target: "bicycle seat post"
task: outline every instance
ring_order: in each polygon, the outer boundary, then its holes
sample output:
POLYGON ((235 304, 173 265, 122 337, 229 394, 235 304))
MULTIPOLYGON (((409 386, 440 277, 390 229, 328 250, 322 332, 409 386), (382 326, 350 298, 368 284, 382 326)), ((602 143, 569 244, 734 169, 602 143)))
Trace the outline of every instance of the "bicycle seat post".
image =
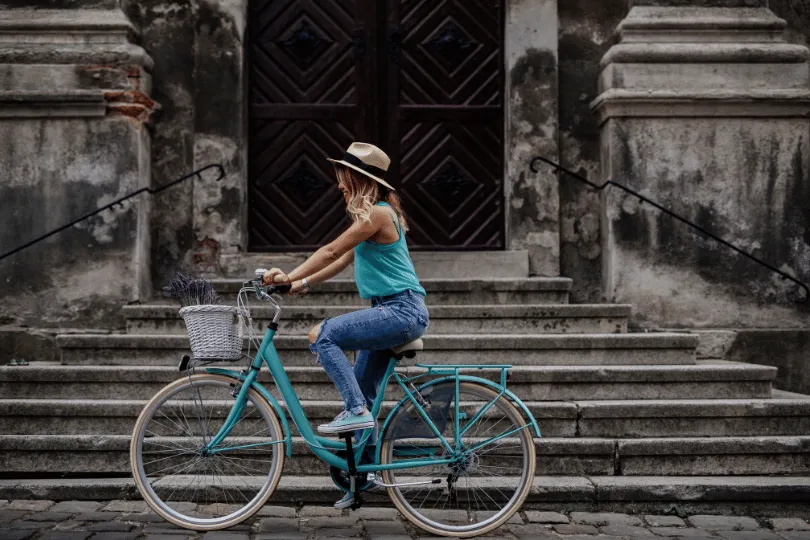
POLYGON ((345 432, 339 434, 339 438, 344 439, 346 445, 348 470, 350 481, 350 489, 354 497, 353 502, 351 506, 352 510, 356 510, 362 506, 363 502, 361 495, 356 482, 357 472, 355 459, 352 440, 353 436, 353 432, 345 432))

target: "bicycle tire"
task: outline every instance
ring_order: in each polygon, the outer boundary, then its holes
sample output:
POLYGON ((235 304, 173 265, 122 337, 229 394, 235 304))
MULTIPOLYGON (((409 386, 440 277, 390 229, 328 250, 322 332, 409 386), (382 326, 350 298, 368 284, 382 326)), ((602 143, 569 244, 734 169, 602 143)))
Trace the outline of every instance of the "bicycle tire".
MULTIPOLYGON (((531 429, 527 428, 516 432, 522 456, 522 464, 520 480, 506 506, 487 519, 481 522, 455 525, 448 523, 441 523, 425 514, 437 508, 425 509, 421 512, 408 500, 399 487, 388 487, 387 491, 392 501, 403 516, 416 526, 431 534, 465 538, 485 534, 505 524, 514 513, 518 511, 531 490, 536 468, 536 453, 531 429)), ((498 398, 494 406, 515 424, 519 426, 526 423, 522 414, 505 396, 498 397, 498 393, 489 387, 475 382, 459 382, 460 395, 470 394, 484 401, 492 401, 498 398)), ((381 437, 381 464, 393 464, 398 419, 394 418, 381 437)), ((466 511, 468 516, 485 515, 486 510, 479 507, 482 499, 477 500, 475 509, 470 508, 470 492, 474 501, 476 489, 474 482, 471 490, 468 485, 465 495, 468 503, 467 509, 458 509, 458 496, 456 496, 457 511, 466 511)), ((454 394, 455 381, 444 380, 423 386, 419 391, 426 394, 432 389, 440 392, 451 385, 454 394)), ((396 484, 398 470, 382 470, 381 476, 386 484, 396 484)), ((410 401, 405 401, 402 406, 406 415, 408 411, 415 411, 415 407, 410 401)), ((404 414, 393 411, 392 414, 404 414)), ((406 474, 400 469, 400 474, 406 474)), ((404 415, 400 419, 408 418, 404 415)), ((412 488, 413 492, 419 488, 412 488)))
MULTIPOLYGON (((153 511, 166 520, 183 528, 200 531, 206 531, 224 529, 238 524, 249 518, 259 511, 276 490, 282 473, 285 455, 283 443, 268 446, 272 451, 272 463, 270 471, 255 495, 244 507, 235 510, 218 519, 210 519, 184 514, 172 508, 155 493, 144 469, 143 448, 148 425, 162 404, 167 403, 172 396, 177 395, 184 389, 194 389, 200 396, 200 389, 210 384, 228 392, 235 379, 221 375, 205 373, 181 378, 161 389, 146 405, 136 421, 130 446, 130 463, 136 485, 145 501, 153 511)), ((275 440, 284 440, 284 434, 276 412, 260 393, 251 388, 248 392, 248 400, 267 423, 269 434, 275 440)), ((221 485, 218 489, 227 496, 228 490, 221 485)), ((207 475, 203 473, 203 482, 207 481, 207 475)), ((203 492, 212 489, 206 485, 203 492)), ((194 439, 193 433, 189 432, 190 438, 194 439)), ((216 491, 216 486, 211 490, 216 491)))

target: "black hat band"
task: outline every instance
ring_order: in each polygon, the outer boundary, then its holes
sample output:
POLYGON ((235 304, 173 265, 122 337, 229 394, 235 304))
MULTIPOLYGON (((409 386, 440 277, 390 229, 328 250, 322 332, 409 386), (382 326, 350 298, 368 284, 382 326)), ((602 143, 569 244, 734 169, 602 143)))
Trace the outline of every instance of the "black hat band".
POLYGON ((342 160, 365 171, 377 177, 384 179, 387 173, 387 171, 375 166, 366 164, 360 159, 354 155, 346 151, 342 160))

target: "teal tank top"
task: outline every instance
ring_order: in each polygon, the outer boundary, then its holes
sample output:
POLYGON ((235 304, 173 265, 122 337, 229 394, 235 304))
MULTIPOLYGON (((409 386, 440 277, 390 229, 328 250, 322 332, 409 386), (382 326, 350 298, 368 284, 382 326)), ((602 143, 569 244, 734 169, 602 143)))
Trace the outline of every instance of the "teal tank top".
MULTIPOLYGON (((354 263, 355 279, 361 298, 368 299, 375 297, 388 296, 409 290, 426 296, 426 290, 420 285, 410 256, 398 214, 396 224, 399 235, 398 240, 392 243, 382 244, 367 240, 356 246, 354 251, 355 257, 354 263)), ((377 205, 391 207, 387 203, 380 201, 377 205)))

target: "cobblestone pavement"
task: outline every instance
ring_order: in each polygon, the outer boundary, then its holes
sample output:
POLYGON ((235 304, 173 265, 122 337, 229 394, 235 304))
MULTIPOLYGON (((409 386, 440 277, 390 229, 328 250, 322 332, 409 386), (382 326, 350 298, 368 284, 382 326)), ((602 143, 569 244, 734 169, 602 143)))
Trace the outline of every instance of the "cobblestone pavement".
MULTIPOLYGON (((0 540, 180 540, 191 539, 218 540, 310 540, 334 538, 360 538, 402 540, 433 537, 423 534, 401 518, 393 508, 363 508, 355 512, 335 510, 331 507, 309 506, 299 508, 268 506, 249 521, 226 531, 196 533, 175 527, 149 511, 141 501, 9 501, 0 501, 0 540)), ((810 525, 804 520, 796 518, 759 519, 736 516, 694 515, 683 519, 666 515, 647 515, 641 516, 613 513, 572 512, 568 515, 526 510, 513 517, 508 524, 482 538, 549 540, 574 540, 597 539, 603 540, 668 538, 672 540, 711 539, 724 540, 810 540, 810 525)))

